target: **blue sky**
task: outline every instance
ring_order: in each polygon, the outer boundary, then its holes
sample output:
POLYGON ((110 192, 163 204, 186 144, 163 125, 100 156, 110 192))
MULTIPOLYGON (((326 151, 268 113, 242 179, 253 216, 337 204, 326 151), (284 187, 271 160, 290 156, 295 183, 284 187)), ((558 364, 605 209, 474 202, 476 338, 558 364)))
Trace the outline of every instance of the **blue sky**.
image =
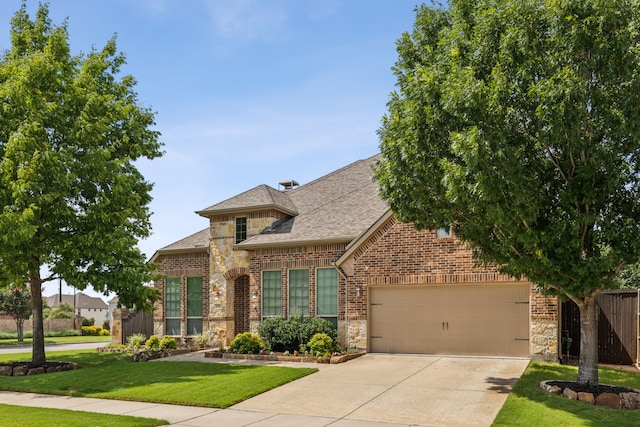
MULTIPOLYGON (((156 130, 161 132, 165 155, 152 161, 143 161, 137 164, 147 180, 154 183, 152 210, 153 236, 139 243, 140 249, 150 258, 157 249, 207 227, 207 220, 193 213, 262 183, 277 188, 280 181, 294 179, 303 184, 354 161, 372 156, 378 152, 377 130, 395 81, 391 68, 397 59, 395 43, 402 33, 411 30, 415 17, 414 10, 419 1, 410 0, 50 0, 50 17, 57 26, 67 19, 73 54, 101 48, 116 33, 118 49, 128 57, 122 73, 132 75, 138 80, 137 90, 140 103, 156 111, 156 130)), ((3 0, 0 9, 0 51, 10 48, 9 28, 11 16, 20 8, 21 0, 3 0)), ((57 284, 47 284, 44 295, 57 293, 57 284)), ((30 0, 27 7, 33 17, 38 3, 30 0)))

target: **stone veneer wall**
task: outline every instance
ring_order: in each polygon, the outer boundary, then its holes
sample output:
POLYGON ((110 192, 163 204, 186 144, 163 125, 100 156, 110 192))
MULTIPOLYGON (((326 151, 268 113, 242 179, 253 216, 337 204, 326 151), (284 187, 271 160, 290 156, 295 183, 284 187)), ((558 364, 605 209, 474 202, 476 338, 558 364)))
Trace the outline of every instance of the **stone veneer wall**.
POLYGON ((235 217, 247 217, 247 238, 256 235, 279 219, 283 218, 284 214, 273 210, 266 210, 234 215, 217 215, 210 217, 211 240, 210 245, 210 334, 213 339, 214 345, 228 346, 235 336, 235 309, 241 307, 244 312, 249 314, 248 322, 252 331, 258 326, 254 323, 259 318, 254 307, 259 306, 259 297, 252 301, 249 296, 255 287, 255 279, 249 269, 249 251, 234 249, 235 243, 235 217), (249 293, 236 296, 246 301, 236 301, 235 288, 236 279, 246 275, 249 277, 249 293))
MULTIPOLYGON (((349 346, 366 347, 367 327, 367 288, 372 286, 440 284, 455 283, 501 282, 514 281, 511 277, 497 273, 495 269, 489 266, 474 266, 471 250, 461 245, 454 237, 438 238, 435 231, 418 231, 410 224, 401 224, 392 217, 352 254, 350 262, 353 275, 349 277, 348 334, 347 341, 349 346), (360 296, 356 295, 360 288, 360 296)), ((530 298, 530 349, 532 357, 545 360, 557 360, 558 344, 557 340, 558 310, 557 298, 548 298, 536 292, 533 286, 530 298)))

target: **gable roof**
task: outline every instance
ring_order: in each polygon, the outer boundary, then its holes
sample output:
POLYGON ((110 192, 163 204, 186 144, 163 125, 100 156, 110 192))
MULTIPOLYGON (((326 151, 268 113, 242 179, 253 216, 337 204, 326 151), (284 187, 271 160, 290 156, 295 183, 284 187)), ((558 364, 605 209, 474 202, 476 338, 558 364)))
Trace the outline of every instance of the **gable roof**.
MULTIPOLYGON (((261 232, 236 245, 237 248, 246 250, 271 247, 282 247, 312 244, 349 243, 363 234, 381 217, 389 211, 389 207, 379 196, 378 187, 373 177, 373 164, 380 158, 380 154, 369 158, 357 161, 297 188, 280 191, 264 184, 256 187, 197 212, 200 216, 209 217, 216 215, 243 214, 259 210, 276 209, 287 216, 261 232)), ((162 254, 208 250, 211 231, 207 228, 158 250, 149 261, 153 262, 162 254)))
POLYGON ((355 162, 309 183, 285 193, 298 210, 298 215, 277 223, 271 228, 238 244, 237 247, 244 249, 277 246, 289 246, 293 244, 328 243, 349 242, 364 232, 384 214, 388 211, 389 207, 380 197, 377 184, 374 180, 372 167, 379 155, 355 162))
MULTIPOLYGON (((107 309, 108 305, 100 297, 93 297, 80 292, 74 295, 68 294, 62 294, 62 301, 68 304, 72 307, 78 307, 84 309, 107 309)), ((60 301, 60 294, 55 294, 46 298, 49 307, 53 308, 57 307, 60 301)))
POLYGON ((208 227, 202 230, 186 237, 180 240, 162 248, 156 251, 149 261, 154 262, 161 255, 168 253, 193 252, 199 249, 203 251, 208 250, 209 245, 210 231, 208 227))
POLYGON ((196 213, 202 216, 209 217, 213 215, 250 212, 253 211, 269 209, 275 209, 289 215, 295 215, 298 213, 294 204, 286 193, 275 189, 267 185, 262 184, 254 188, 197 212, 196 213))

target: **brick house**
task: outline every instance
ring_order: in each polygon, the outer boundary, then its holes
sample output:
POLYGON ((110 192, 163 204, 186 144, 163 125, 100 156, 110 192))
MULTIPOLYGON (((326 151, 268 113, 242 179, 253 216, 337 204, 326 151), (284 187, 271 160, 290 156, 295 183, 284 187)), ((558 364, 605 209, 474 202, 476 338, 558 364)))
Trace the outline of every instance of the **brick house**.
POLYGON ((163 278, 154 284, 164 295, 154 314, 154 328, 157 335, 190 336, 202 332, 212 335, 218 344, 228 345, 237 333, 256 330, 263 318, 301 314, 326 318, 336 326, 341 346, 374 352, 514 356, 556 361, 558 356, 558 300, 538 293, 534 285, 497 273, 494 269, 474 267, 470 250, 461 245, 447 230, 416 231, 411 224, 400 224, 379 195, 371 170, 377 156, 354 163, 301 186, 295 181, 281 182, 279 190, 264 184, 197 212, 210 221, 207 228, 157 251, 151 260, 160 265, 163 278))

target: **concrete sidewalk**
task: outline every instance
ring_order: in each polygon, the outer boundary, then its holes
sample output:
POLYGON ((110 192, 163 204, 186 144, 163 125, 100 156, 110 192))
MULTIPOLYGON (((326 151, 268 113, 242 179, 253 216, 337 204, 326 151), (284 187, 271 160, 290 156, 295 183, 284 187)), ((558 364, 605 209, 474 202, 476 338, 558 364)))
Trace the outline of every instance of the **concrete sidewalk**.
POLYGON ((279 414, 271 412, 260 412, 230 409, 219 409, 174 405, 87 398, 29 393, 24 393, 0 391, 0 403, 13 405, 48 408, 64 409, 78 411, 144 417, 167 420, 171 426, 198 427, 213 426, 236 427, 252 426, 259 427, 275 427, 298 426, 320 427, 324 426, 345 427, 365 427, 369 426, 382 427, 409 427, 409 424, 384 423, 372 423, 367 421, 343 420, 332 417, 322 417, 298 415, 279 414))
MULTIPOLYGON (((0 392, 0 402, 17 405, 48 407, 165 419, 175 426, 223 426, 227 427, 256 426, 262 427, 289 426, 379 427, 420 426, 490 426, 504 403, 509 392, 528 364, 527 359, 482 358, 368 354, 350 362, 334 365, 311 365, 320 368, 318 372, 259 395, 224 410, 184 406, 7 392, 0 392)), ((192 353, 187 355, 168 358, 159 361, 188 360, 215 363, 230 363, 222 359, 205 359, 202 354, 192 353)), ((233 363, 251 363, 233 359, 233 363)), ((280 364, 275 361, 262 364, 280 364)), ((302 366, 299 364, 285 364, 289 366, 302 366)))

